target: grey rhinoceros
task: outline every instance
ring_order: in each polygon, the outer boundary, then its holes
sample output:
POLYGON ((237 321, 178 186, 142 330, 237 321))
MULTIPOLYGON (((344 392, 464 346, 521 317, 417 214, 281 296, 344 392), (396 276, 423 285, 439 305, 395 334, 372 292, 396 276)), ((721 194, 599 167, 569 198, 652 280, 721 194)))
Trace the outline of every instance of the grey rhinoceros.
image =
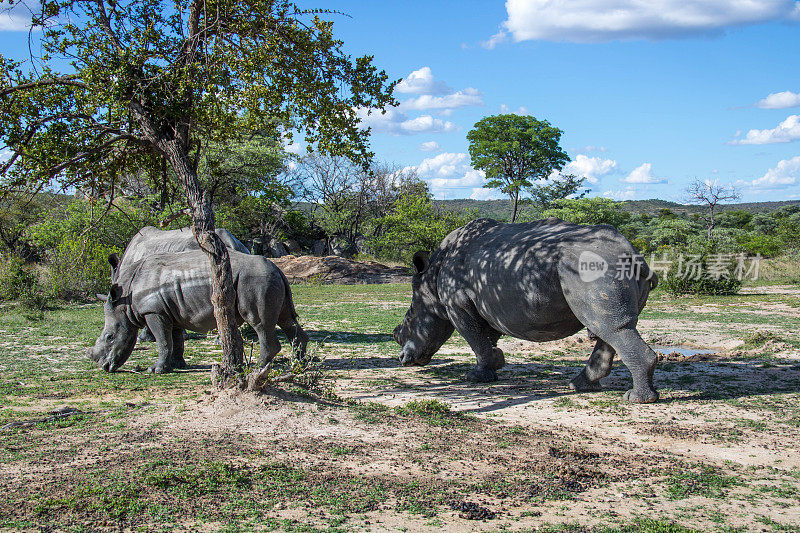
POLYGON ((614 356, 617 352, 633 376, 633 387, 624 397, 633 402, 654 402, 659 398, 652 382, 657 356, 636 330, 638 316, 657 281, 643 259, 616 229, 607 225, 577 225, 552 218, 531 223, 505 224, 488 219, 477 219, 450 233, 431 254, 419 252, 413 256, 412 301, 403 321, 394 331, 394 338, 402 347, 400 358, 402 365, 425 365, 457 328, 477 356, 477 366, 465 376, 471 381, 486 382, 498 379, 496 370, 505 365, 503 352, 495 346, 502 334, 533 341, 549 341, 564 338, 587 327, 598 339, 587 365, 571 382, 571 387, 577 391, 599 390, 599 380, 609 374, 614 356))
MULTIPOLYGON (((122 268, 149 255, 158 253, 177 252, 201 249, 190 227, 171 230, 161 230, 152 226, 145 226, 138 231, 127 245, 121 259, 115 254, 109 255, 109 261, 112 268, 111 283, 116 281, 117 272, 122 268)), ((249 254, 247 247, 237 239, 227 229, 217 228, 215 232, 229 249, 249 254)), ((148 327, 144 327, 139 334, 139 341, 151 341, 155 340, 148 327)), ((173 361, 173 368, 185 368, 185 363, 182 358, 173 361)))
MULTIPOLYGON (((204 332, 216 327, 211 298, 211 277, 209 261, 204 251, 194 251, 154 254, 118 268, 104 306, 105 325, 94 347, 87 350, 87 355, 106 371, 114 371, 128 360, 135 344, 137 331, 146 325, 150 328, 157 342, 158 360, 148 371, 158 373, 171 372, 175 360, 183 360, 184 330, 204 332)), ((282 272, 266 258, 229 251, 236 293, 237 326, 246 321, 257 332, 260 348, 260 360, 262 367, 279 352, 281 347, 275 332, 276 323, 283 330, 292 344, 304 355, 308 339, 298 322, 288 281, 282 272)))

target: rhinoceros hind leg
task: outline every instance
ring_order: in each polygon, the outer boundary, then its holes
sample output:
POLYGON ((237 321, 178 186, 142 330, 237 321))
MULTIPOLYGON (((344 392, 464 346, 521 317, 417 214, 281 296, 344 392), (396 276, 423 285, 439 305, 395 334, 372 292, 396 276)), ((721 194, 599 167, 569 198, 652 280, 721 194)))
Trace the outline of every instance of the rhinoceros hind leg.
POLYGON ((138 335, 138 342, 152 342, 156 340, 152 333, 148 327, 143 327, 140 331, 138 335))
POLYGON ((260 355, 259 363, 262 368, 270 362, 280 350, 281 346, 276 335, 274 326, 267 328, 262 325, 257 328, 255 328, 259 339, 260 355))
POLYGON ((466 380, 477 383, 484 383, 497 381, 498 377, 495 369, 477 366, 466 374, 466 380))
POLYGON ((492 365, 495 370, 498 370, 504 367, 506 363, 503 351, 496 347, 494 347, 492 351, 492 365))
POLYGON ((570 388, 575 391, 582 392, 598 391, 602 390, 599 380, 609 375, 610 373, 615 352, 613 348, 602 340, 598 339, 586 365, 578 375, 570 383, 570 388))
POLYGON ((172 334, 172 344, 173 346, 170 361, 170 366, 175 369, 182 369, 189 368, 184 358, 185 330, 181 329, 173 329, 172 334))

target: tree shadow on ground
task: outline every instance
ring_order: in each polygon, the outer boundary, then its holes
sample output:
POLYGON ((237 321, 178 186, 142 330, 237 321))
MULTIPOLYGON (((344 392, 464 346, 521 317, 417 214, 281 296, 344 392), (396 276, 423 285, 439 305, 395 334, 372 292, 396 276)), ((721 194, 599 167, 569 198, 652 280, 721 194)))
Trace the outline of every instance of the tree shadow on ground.
POLYGON ((379 333, 375 334, 344 331, 320 330, 305 330, 312 341, 322 341, 334 344, 372 344, 393 341, 392 335, 383 333, 379 333))
MULTIPOLYGON (((569 381, 579 373, 583 365, 568 361, 511 363, 498 372, 499 380, 491 383, 470 383, 463 378, 475 362, 445 357, 433 359, 428 366, 409 370, 408 374, 393 374, 391 386, 380 390, 380 395, 411 390, 446 401, 481 404, 464 411, 477 413, 495 411, 540 400, 564 396, 581 396, 589 398, 603 393, 575 392, 569 389, 569 381)), ((742 361, 718 360, 713 362, 669 363, 656 369, 655 387, 663 392, 670 390, 672 394, 662 394, 662 403, 676 403, 715 400, 724 400, 800 392, 800 365, 795 363, 777 364, 760 360, 748 360, 742 361)), ((603 391, 619 392, 619 402, 624 404, 621 395, 632 386, 630 374, 624 365, 616 363, 610 376, 602 380, 603 391)), ((381 360, 381 368, 396 367, 400 364, 394 360, 381 360)), ((369 367, 370 359, 364 360, 364 366, 369 367)))

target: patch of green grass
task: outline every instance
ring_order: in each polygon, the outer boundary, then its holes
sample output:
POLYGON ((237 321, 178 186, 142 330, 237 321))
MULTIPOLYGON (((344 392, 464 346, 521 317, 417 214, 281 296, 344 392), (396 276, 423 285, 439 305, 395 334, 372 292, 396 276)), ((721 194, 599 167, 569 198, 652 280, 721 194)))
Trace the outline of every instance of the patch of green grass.
POLYGON ((667 480, 667 497, 672 500, 684 499, 694 496, 701 496, 711 498, 723 498, 727 493, 728 488, 742 484, 741 480, 734 476, 729 476, 721 474, 718 468, 703 466, 699 471, 690 470, 673 473, 667 480))
POLYGON ((418 417, 424 420, 429 424, 440 426, 454 424, 454 416, 449 405, 434 399, 423 399, 421 400, 413 400, 403 405, 395 407, 394 411, 398 414, 404 416, 411 416, 418 417))

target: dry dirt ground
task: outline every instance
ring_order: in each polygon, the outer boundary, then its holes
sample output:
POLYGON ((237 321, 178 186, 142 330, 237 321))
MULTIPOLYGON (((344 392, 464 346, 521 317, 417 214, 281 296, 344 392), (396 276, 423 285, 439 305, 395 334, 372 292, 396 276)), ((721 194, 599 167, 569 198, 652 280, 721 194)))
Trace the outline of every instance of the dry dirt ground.
POLYGON ((136 351, 121 373, 105 375, 81 356, 103 322, 100 306, 70 306, 49 311, 42 320, 30 320, 12 306, 0 310, 0 450, 0 527, 5 529, 93 531, 106 530, 475 531, 800 531, 800 289, 796 286, 750 287, 741 296, 673 299, 656 291, 641 318, 640 331, 664 354, 655 375, 663 401, 652 405, 631 405, 620 400, 631 379, 623 365, 616 365, 602 392, 575 394, 567 388, 592 346, 583 333, 561 341, 537 344, 504 338, 500 343, 508 362, 496 384, 476 385, 462 381, 474 360, 462 338, 454 336, 426 368, 399 368, 391 332, 406 310, 411 290, 407 284, 340 286, 306 284, 293 286, 298 312, 314 342, 311 352, 322 360, 323 378, 314 392, 288 386, 259 394, 213 391, 207 374, 219 351, 211 339, 197 338, 187 341, 187 359, 193 368, 167 376, 149 376, 132 369, 148 366, 155 354, 150 344, 136 351))

